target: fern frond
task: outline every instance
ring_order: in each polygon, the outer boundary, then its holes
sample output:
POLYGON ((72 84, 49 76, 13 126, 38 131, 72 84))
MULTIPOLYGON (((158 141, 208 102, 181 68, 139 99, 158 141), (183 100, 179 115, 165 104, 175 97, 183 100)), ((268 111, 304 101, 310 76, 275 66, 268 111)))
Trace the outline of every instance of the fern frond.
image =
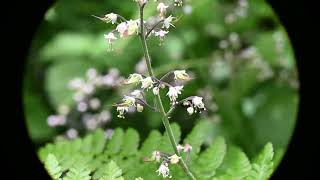
MULTIPOLYGON (((171 154, 174 154, 169 138, 166 133, 162 134, 155 130, 152 131, 139 149, 139 135, 135 130, 130 128, 125 131, 118 127, 115 131, 111 140, 106 140, 102 130, 98 130, 84 137, 69 141, 65 140, 47 144, 38 151, 39 157, 44 164, 45 168, 53 179, 64 180, 113 180, 134 179, 138 180, 145 179, 160 180, 164 178, 157 176, 156 171, 160 164, 156 162, 145 162, 143 159, 151 156, 152 152, 156 150, 171 154)), ((212 179, 217 180, 264 180, 270 177, 273 170, 273 148, 271 143, 268 143, 257 157, 252 165, 243 151, 237 147, 230 145, 227 149, 226 141, 221 136, 214 139, 212 144, 202 151, 201 148, 206 140, 210 125, 208 121, 200 121, 191 132, 183 141, 184 144, 190 144, 193 148, 187 162, 194 175, 200 180, 212 179)), ((170 173, 174 179, 184 180, 188 179, 179 165, 170 165, 170 173)), ((180 127, 176 124, 172 124, 172 129, 178 144, 181 136, 180 127)), ((181 158, 185 158, 184 154, 181 158)))
POLYGON ((251 165, 249 160, 247 156, 245 154, 240 148, 233 146, 229 146, 223 163, 217 171, 217 174, 222 174, 222 175, 215 178, 217 180, 239 180, 243 179, 248 176, 249 173, 251 169, 251 165))
POLYGON ((194 170, 197 177, 201 179, 207 179, 213 177, 215 174, 216 169, 220 166, 223 161, 224 157, 226 153, 226 144, 225 140, 221 137, 217 137, 211 146, 202 153, 200 155, 196 160, 194 165, 192 166, 191 166, 194 170), (193 168, 195 164, 196 168, 193 168))
POLYGON ((53 179, 62 179, 60 178, 62 174, 63 173, 62 168, 59 164, 58 160, 56 158, 53 154, 48 154, 48 155, 45 162, 45 167, 49 174, 53 179))
POLYGON ((274 166, 273 159, 274 153, 272 144, 271 143, 267 143, 263 149, 258 155, 256 159, 252 165, 252 169, 249 174, 249 176, 245 179, 248 180, 267 180, 271 175, 273 171, 273 164, 274 166))

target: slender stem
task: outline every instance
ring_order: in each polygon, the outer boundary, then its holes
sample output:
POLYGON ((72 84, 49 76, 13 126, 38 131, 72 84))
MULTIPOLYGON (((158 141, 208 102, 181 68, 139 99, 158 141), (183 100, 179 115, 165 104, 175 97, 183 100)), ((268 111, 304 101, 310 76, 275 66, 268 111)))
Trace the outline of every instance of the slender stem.
MULTIPOLYGON (((150 76, 155 78, 153 70, 151 64, 151 60, 146 41, 146 39, 143 22, 144 22, 143 18, 144 14, 143 10, 145 4, 140 6, 140 32, 139 34, 141 41, 146 62, 148 70, 150 76)), ((181 156, 180 153, 177 148, 177 144, 172 130, 168 119, 166 115, 160 95, 158 93, 156 100, 159 106, 159 110, 162 117, 162 120, 165 127, 167 133, 169 137, 170 141, 175 153, 179 156, 181 156)), ((189 177, 190 179, 195 180, 197 180, 196 179, 191 172, 182 158, 181 158, 179 162, 184 171, 189 177)))

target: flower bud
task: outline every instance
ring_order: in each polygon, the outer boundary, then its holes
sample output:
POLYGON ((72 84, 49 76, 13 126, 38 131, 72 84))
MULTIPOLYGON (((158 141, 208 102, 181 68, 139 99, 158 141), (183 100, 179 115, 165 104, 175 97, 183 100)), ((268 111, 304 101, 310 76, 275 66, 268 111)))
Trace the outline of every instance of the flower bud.
POLYGON ((177 164, 181 158, 182 157, 180 157, 175 154, 169 157, 171 165, 172 164, 177 164))
POLYGON ((107 20, 107 23, 112 22, 110 23, 115 24, 117 21, 117 16, 118 18, 117 14, 111 13, 110 13, 106 15, 105 16, 107 20))
POLYGON ((187 110, 188 114, 191 115, 194 113, 194 108, 192 107, 188 107, 187 110))
POLYGON ((159 93, 159 87, 154 87, 153 89, 153 93, 154 95, 158 95, 159 93))
POLYGON ((142 105, 138 104, 137 105, 137 110, 138 112, 142 112, 144 108, 142 105))

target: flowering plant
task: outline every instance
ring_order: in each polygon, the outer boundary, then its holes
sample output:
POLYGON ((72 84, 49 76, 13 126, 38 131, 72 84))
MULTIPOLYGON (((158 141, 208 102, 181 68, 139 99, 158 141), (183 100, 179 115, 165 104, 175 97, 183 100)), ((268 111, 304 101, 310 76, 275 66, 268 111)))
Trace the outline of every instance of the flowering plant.
MULTIPOLYGON (((125 82, 125 84, 133 84, 137 85, 141 84, 141 88, 134 91, 129 95, 125 95, 121 102, 115 105, 118 112, 118 117, 124 119, 126 114, 129 110, 129 108, 135 108, 138 112, 142 112, 145 106, 150 107, 146 99, 144 94, 148 92, 150 88, 155 97, 156 107, 151 107, 161 115, 163 123, 168 134, 172 147, 174 150, 175 154, 169 156, 157 151, 153 152, 153 156, 150 160, 155 160, 159 162, 163 158, 160 166, 157 172, 164 177, 169 177, 169 164, 180 164, 186 174, 191 179, 195 179, 195 178, 185 162, 181 157, 180 149, 187 149, 183 152, 190 153, 192 147, 188 144, 182 147, 177 144, 169 122, 170 115, 173 110, 180 105, 187 106, 187 111, 189 115, 199 111, 206 110, 202 97, 192 96, 179 101, 177 99, 182 93, 184 85, 176 85, 178 81, 182 82, 191 80, 192 79, 186 71, 187 70, 176 70, 169 72, 160 78, 156 77, 153 71, 151 60, 147 43, 147 39, 152 35, 160 39, 160 45, 162 45, 166 35, 168 34, 171 27, 174 27, 173 22, 176 18, 171 15, 167 16, 168 9, 170 4, 166 5, 165 2, 155 0, 157 12, 157 19, 153 24, 149 25, 144 19, 144 8, 150 2, 147 0, 134 0, 138 5, 140 14, 140 18, 135 20, 128 20, 119 14, 113 13, 106 14, 104 17, 93 16, 107 23, 115 24, 116 28, 112 31, 104 35, 106 40, 110 46, 110 50, 113 51, 113 41, 118 39, 117 36, 120 38, 124 38, 135 35, 139 36, 144 54, 144 58, 146 62, 149 76, 145 76, 137 73, 131 74, 125 82), (171 107, 168 111, 165 111, 160 93, 161 90, 165 90, 167 87, 168 89, 166 96, 169 96, 171 107), (174 83, 165 80, 170 76, 174 76, 174 83)), ((173 3, 174 6, 182 6, 182 0, 175 0, 173 3)))

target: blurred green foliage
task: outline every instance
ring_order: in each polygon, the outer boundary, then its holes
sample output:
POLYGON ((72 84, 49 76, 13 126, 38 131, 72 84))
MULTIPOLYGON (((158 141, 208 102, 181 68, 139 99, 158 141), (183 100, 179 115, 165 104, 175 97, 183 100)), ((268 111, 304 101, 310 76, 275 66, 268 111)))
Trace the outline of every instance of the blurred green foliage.
MULTIPOLYGON (((282 71, 290 73, 288 79, 292 81, 297 80, 295 62, 291 46, 284 29, 280 24, 272 10, 263 0, 250 0, 247 18, 240 19, 232 24, 225 23, 225 16, 235 8, 237 1, 226 0, 189 0, 193 10, 189 15, 179 12, 175 14, 184 14, 169 34, 163 46, 159 46, 159 41, 155 37, 149 40, 153 64, 158 75, 162 75, 171 70, 185 68, 191 71, 196 75, 196 79, 185 86, 184 97, 196 94, 200 89, 206 89, 213 94, 213 100, 209 104, 214 102, 219 109, 215 112, 211 112, 205 117, 212 125, 210 133, 211 139, 222 134, 229 141, 243 148, 250 158, 269 141, 273 143, 276 151, 282 152, 288 144, 295 124, 298 102, 298 91, 289 84, 279 80, 278 74, 282 71), (220 41, 227 38, 231 32, 236 32, 241 40, 241 47, 232 52, 235 53, 251 46, 255 47, 263 60, 273 68, 277 75, 264 81, 257 81, 258 70, 250 67, 250 63, 238 63, 233 66, 222 64, 216 70, 212 70, 212 63, 218 60, 222 51, 219 47, 220 41), (284 38, 284 44, 283 49, 280 53, 275 50, 274 33, 280 33, 284 38), (283 57, 285 66, 280 68, 277 64, 279 56, 283 57)), ((138 17, 134 2, 130 0, 123 1, 73 0, 67 1, 57 1, 48 11, 45 15, 44 20, 34 38, 33 44, 31 48, 24 81, 24 99, 26 119, 31 138, 37 143, 43 143, 52 139, 54 135, 61 133, 61 129, 54 129, 47 126, 46 118, 55 111, 60 104, 74 105, 72 99, 72 93, 67 87, 68 82, 75 77, 83 77, 88 68, 93 67, 101 72, 105 72, 112 67, 118 68, 123 76, 127 76, 134 71, 134 67, 142 57, 139 39, 135 37, 116 41, 114 46, 115 52, 107 52, 108 46, 104 39, 103 34, 110 31, 112 27, 101 22, 90 15, 103 15, 110 12, 115 12, 132 19, 138 17)), ((124 120, 116 118, 116 112, 113 111, 113 121, 106 126, 113 128, 118 126, 127 127, 132 127, 138 130, 143 140, 153 128, 163 130, 160 118, 152 110, 147 110, 143 113, 131 115, 124 120)), ((173 120, 181 126, 183 136, 189 132, 199 117, 189 117, 184 109, 175 111, 173 120)), ((113 99, 117 98, 118 94, 110 92, 113 99)), ((106 100, 104 104, 111 104, 116 102, 106 100)), ((169 102, 164 105, 169 108, 169 102)), ((152 14, 151 7, 148 13, 152 14)))

